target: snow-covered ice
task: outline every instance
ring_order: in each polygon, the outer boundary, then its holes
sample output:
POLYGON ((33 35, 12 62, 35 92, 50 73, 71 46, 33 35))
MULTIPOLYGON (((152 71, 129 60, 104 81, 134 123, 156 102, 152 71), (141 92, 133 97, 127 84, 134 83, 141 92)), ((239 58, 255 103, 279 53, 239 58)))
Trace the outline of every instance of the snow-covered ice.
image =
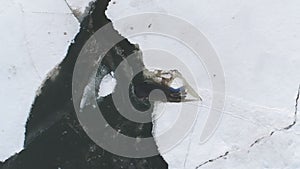
MULTIPOLYGON (((194 84, 205 101, 200 106, 197 122, 191 133, 178 145, 172 150, 163 155, 171 169, 194 168, 198 166, 212 168, 299 168, 300 166, 298 158, 300 154, 296 150, 300 148, 297 144, 300 138, 296 133, 298 124, 289 130, 284 129, 294 122, 295 105, 300 79, 299 69, 300 65, 300 49, 298 45, 300 41, 300 2, 296 0, 286 1, 281 0, 227 1, 191 0, 186 1, 174 0, 130 0, 126 1, 115 0, 115 3, 111 3, 107 11, 107 15, 113 22, 126 16, 150 12, 157 12, 176 16, 189 22, 199 29, 209 40, 217 52, 224 69, 226 84, 226 98, 224 114, 222 120, 212 138, 204 144, 199 143, 201 132, 210 108, 211 97, 211 90, 206 73, 200 64, 190 59, 194 56, 173 40, 159 35, 143 35, 128 38, 131 42, 138 43, 144 53, 146 65, 156 67, 183 69, 174 61, 179 59, 193 72, 197 72, 195 78, 198 84, 194 84), (170 53, 169 58, 157 57, 147 54, 148 49, 161 49, 170 53)), ((174 106, 166 106, 157 110, 165 111, 156 122, 155 133, 159 133, 171 126, 178 116, 174 112, 174 106)), ((122 34, 126 34, 126 30, 130 25, 121 25, 115 24, 114 27, 122 34)), ((155 22, 150 24, 155 27, 155 22)))
MULTIPOLYGON (((114 0, 110 5, 107 11, 107 15, 113 22, 122 17, 147 12, 158 12, 179 17, 186 20, 195 26, 207 37, 214 47, 223 66, 226 82, 226 99, 223 118, 212 138, 204 144, 199 143, 201 132, 209 111, 211 103, 211 87, 206 71, 201 63, 193 61, 194 54, 177 42, 162 36, 145 35, 128 38, 131 42, 138 43, 143 52, 145 62, 148 67, 166 69, 179 69, 203 98, 203 103, 184 103, 199 107, 199 114, 194 128, 184 140, 170 151, 163 154, 171 169, 194 168, 268 168, 285 168, 294 169, 300 167, 299 158, 300 124, 296 123, 292 128, 286 129, 295 121, 295 113, 296 97, 300 80, 300 47, 300 1, 296 0, 285 1, 281 0, 232 0, 220 1, 198 0, 166 0, 162 1, 154 0, 114 0), (153 57, 153 52, 148 49, 161 49, 168 52, 154 53, 158 55, 153 57), (190 71, 198 73, 191 77, 190 71)), ((0 161, 21 150, 24 138, 25 124, 29 111, 37 90, 48 73, 63 59, 72 40, 79 29, 79 24, 72 12, 77 11, 83 12, 90 0, 47 0, 43 1, 35 0, 1 0, 0 17, 2 24, 0 36, 1 40, 0 48, 2 53, 0 72, 1 109, 0 128, 0 161)), ((176 112, 181 106, 170 104, 157 104, 156 113, 162 113, 155 122, 155 134, 159 134, 170 127, 178 116, 176 112)), ((122 25, 113 25, 122 35, 122 25)))

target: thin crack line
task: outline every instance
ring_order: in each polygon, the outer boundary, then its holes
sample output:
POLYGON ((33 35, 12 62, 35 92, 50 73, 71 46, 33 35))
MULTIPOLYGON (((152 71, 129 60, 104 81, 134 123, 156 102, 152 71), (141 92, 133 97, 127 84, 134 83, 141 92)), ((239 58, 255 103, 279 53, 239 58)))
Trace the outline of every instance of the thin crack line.
POLYGON ((249 119, 243 116, 234 114, 232 112, 219 109, 208 107, 210 106, 204 105, 199 105, 191 103, 185 103, 187 104, 198 107, 202 107, 205 108, 210 109, 210 108, 218 111, 222 111, 224 114, 229 116, 233 118, 239 119, 253 124, 257 126, 261 126, 262 127, 275 129, 276 128, 271 125, 269 124, 264 124, 260 122, 258 122, 254 120, 249 119))
POLYGON ((73 15, 73 13, 72 12, 68 13, 59 12, 55 12, 41 11, 30 11, 30 13, 39 14, 47 14, 62 15, 73 15))
POLYGON ((211 163, 217 160, 224 158, 229 155, 229 151, 226 151, 228 152, 224 152, 226 153, 216 158, 212 159, 209 160, 197 166, 196 169, 198 169, 203 166, 209 163, 211 163))
POLYGON ((79 18, 75 13, 71 6, 70 5, 67 1, 68 0, 64 0, 66 4, 70 10, 72 14, 76 19, 80 24, 81 22, 79 18))
POLYGON ((284 129, 284 130, 288 130, 294 126, 297 122, 298 107, 299 100, 300 94, 300 86, 299 84, 298 92, 296 98, 295 107, 294 118, 294 122, 290 125, 285 128, 284 129))
POLYGON ((184 165, 184 169, 186 168, 187 161, 188 159, 189 153, 191 146, 193 135, 195 128, 196 125, 198 121, 198 115, 196 118, 196 121, 195 121, 191 131, 190 137, 188 145, 188 149, 185 156, 184 165))
POLYGON ((259 143, 263 140, 270 137, 276 132, 281 131, 285 131, 290 129, 294 126, 295 126, 297 122, 298 106, 300 94, 300 84, 298 90, 295 101, 294 121, 291 123, 293 124, 288 125, 288 126, 281 129, 280 129, 273 131, 267 136, 262 137, 258 139, 253 143, 249 146, 252 147, 259 143))
MULTIPOLYGON (((300 98, 300 85, 299 83, 298 91, 296 96, 295 103, 294 119, 293 123, 288 126, 278 130, 273 131, 267 136, 262 137, 256 140, 250 145, 250 149, 247 151, 249 152, 251 148, 258 144, 265 139, 270 138, 275 132, 279 131, 283 131, 291 129, 292 127, 296 125, 297 121, 298 110, 298 106, 300 98)), ((213 159, 211 159, 197 166, 196 169, 198 169, 203 166, 209 163, 215 162, 216 161, 220 159, 222 159, 229 155, 229 154, 233 152, 231 152, 227 151, 225 154, 213 159)))

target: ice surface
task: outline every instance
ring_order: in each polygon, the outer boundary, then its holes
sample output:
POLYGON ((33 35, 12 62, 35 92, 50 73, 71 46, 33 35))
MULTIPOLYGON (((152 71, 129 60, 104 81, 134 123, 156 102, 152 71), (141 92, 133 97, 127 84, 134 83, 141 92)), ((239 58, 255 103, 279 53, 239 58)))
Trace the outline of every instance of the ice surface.
MULTIPOLYGON (((224 70, 226 83, 226 103, 223 118, 212 138, 204 144, 199 143, 200 137, 204 123, 209 111, 211 102, 211 88, 206 72, 202 65, 193 58, 193 54, 175 41, 164 36, 144 34, 128 38, 131 42, 138 43, 144 54, 144 58, 146 66, 168 69, 176 68, 180 69, 184 66, 179 66, 178 59, 196 75, 195 79, 196 83, 192 83, 204 100, 202 104, 188 103, 183 104, 193 104, 200 107, 196 125, 186 138, 173 149, 163 155, 171 169, 194 168, 294 168, 299 168, 299 132, 298 123, 286 132, 285 128, 294 122, 295 101, 299 84, 300 50, 298 46, 300 42, 300 22, 296 22, 300 16, 300 2, 296 0, 287 2, 282 0, 244 1, 231 0, 227 1, 192 0, 184 1, 179 0, 149 1, 131 0, 127 1, 116 0, 114 4, 111 3, 107 11, 108 17, 114 22, 123 17, 148 12, 156 12, 173 15, 186 20, 199 29, 211 42, 218 54, 224 70), (168 53, 159 53, 160 57, 156 57, 155 53, 151 53, 150 49, 162 49, 168 53)), ((172 126, 177 117, 176 107, 168 105, 158 105, 156 113, 163 111, 156 121, 155 133, 158 135, 172 126)), ((126 34, 126 29, 132 25, 113 25, 122 34, 126 34)), ((148 23, 155 27, 155 23, 148 23)), ((189 75, 187 70, 184 74, 189 75)))
MULTIPOLYGON (((164 37, 146 35, 129 38, 131 42, 138 43, 143 51, 145 63, 149 67, 164 69, 178 69, 203 98, 203 103, 184 103, 199 107, 199 114, 194 128, 184 140, 173 149, 163 155, 169 164, 171 169, 194 168, 198 166, 202 168, 287 168, 292 169, 299 168, 299 140, 300 128, 299 122, 289 130, 281 130, 294 122, 295 99, 300 81, 299 67, 300 41, 300 1, 296 0, 285 1, 281 0, 240 1, 230 0, 225 1, 191 0, 186 1, 178 0, 114 0, 110 4, 107 14, 112 21, 129 15, 146 12, 158 12, 174 15, 184 19, 191 23, 204 33, 216 49, 223 67, 226 78, 226 104, 223 118, 217 130, 212 138, 204 144, 199 144, 200 134, 209 111, 211 102, 211 86, 205 69, 201 63, 194 61, 194 54, 177 42, 164 37), (159 48, 169 52, 154 55, 150 48, 159 48), (197 72, 195 77, 191 77, 190 71, 197 72)), ((25 123, 36 92, 48 72, 64 58, 68 47, 79 28, 79 24, 73 14, 75 10, 79 10, 82 14, 89 1, 73 0, 54 0, 2 0, 0 8, 0 18, 2 22, 0 48, 2 53, 0 71, 0 101, 1 105, 0 132, 0 160, 4 160, 21 149, 23 144, 25 123)), ((163 112, 156 120, 155 134, 159 135, 171 126, 177 117, 175 109, 180 108, 170 104, 165 105, 157 105, 156 113, 163 112)), ((122 25, 113 25, 122 35, 122 25)))

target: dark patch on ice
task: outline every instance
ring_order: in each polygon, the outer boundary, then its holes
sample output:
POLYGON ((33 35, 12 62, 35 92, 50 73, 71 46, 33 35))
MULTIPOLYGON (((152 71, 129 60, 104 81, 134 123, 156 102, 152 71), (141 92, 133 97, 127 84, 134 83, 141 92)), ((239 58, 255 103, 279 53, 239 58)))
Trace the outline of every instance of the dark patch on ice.
MULTIPOLYGON (((0 163, 0 169, 55 169, 59 168, 64 169, 118 169, 122 168, 135 169, 165 169, 169 167, 160 155, 146 158, 127 158, 112 154, 103 149, 94 143, 86 134, 79 123, 75 112, 72 100, 72 77, 75 64, 80 51, 87 40, 101 27, 111 22, 104 14, 110 0, 98 0, 92 4, 87 16, 82 21, 80 25, 80 31, 76 36, 73 43, 69 47, 67 55, 58 67, 59 71, 54 78, 49 77, 42 86, 40 94, 35 99, 26 126, 26 132, 24 146, 24 150, 8 159, 4 164, 0 163)), ((152 137, 152 123, 140 124, 124 119, 115 108, 110 95, 98 101, 99 106, 107 120, 112 127, 120 129, 124 134, 134 137, 152 137)), ((119 43, 106 54, 101 65, 109 72, 114 71, 121 62, 128 56, 138 49, 135 45, 130 44, 126 39, 119 43), (122 55, 116 50, 117 48, 123 51, 122 55)), ((149 109, 149 102, 137 99, 132 92, 132 103, 139 109, 149 109)), ((114 36, 122 36, 117 33, 110 24, 111 32, 114 32, 114 36)), ((154 140, 149 147, 157 147, 154 140)), ((141 83, 144 78, 136 78, 135 80, 141 83)), ((100 74, 99 77, 102 77, 106 74, 100 74)), ((103 38, 109 40, 109 36, 103 38)), ((129 72, 124 71, 124 75, 129 72)))

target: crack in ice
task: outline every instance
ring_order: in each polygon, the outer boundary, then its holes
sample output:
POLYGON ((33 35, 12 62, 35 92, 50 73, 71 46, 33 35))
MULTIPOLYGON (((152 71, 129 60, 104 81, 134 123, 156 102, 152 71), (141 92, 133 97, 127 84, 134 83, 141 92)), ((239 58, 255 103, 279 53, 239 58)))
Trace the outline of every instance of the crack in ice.
POLYGON ((209 163, 211 163, 220 159, 223 159, 227 157, 225 156, 227 156, 231 153, 228 151, 226 152, 225 153, 225 154, 219 156, 219 157, 205 161, 205 162, 197 166, 196 169, 198 169, 203 166, 209 163))
MULTIPOLYGON (((249 147, 248 152, 250 152, 250 149, 261 142, 262 141, 266 139, 271 137, 274 133, 281 131, 285 131, 289 130, 294 126, 297 124, 298 107, 300 95, 300 83, 299 85, 295 101, 294 120, 291 124, 286 127, 277 130, 271 131, 269 135, 262 137, 254 141, 249 147)), ((230 154, 231 154, 236 151, 228 151, 224 154, 219 156, 219 157, 212 159, 208 160, 197 166, 196 165, 196 169, 198 169, 203 166, 209 163, 212 163, 218 160, 223 159, 230 154)))
POLYGON ((298 105, 300 94, 300 86, 299 84, 298 90, 295 101, 295 105, 294 118, 294 122, 293 120, 292 124, 288 125, 288 126, 281 129, 272 131, 268 136, 265 136, 258 139, 252 144, 249 146, 252 147, 259 143, 263 140, 272 136, 275 132, 289 130, 297 123, 297 117, 298 109, 298 105))

